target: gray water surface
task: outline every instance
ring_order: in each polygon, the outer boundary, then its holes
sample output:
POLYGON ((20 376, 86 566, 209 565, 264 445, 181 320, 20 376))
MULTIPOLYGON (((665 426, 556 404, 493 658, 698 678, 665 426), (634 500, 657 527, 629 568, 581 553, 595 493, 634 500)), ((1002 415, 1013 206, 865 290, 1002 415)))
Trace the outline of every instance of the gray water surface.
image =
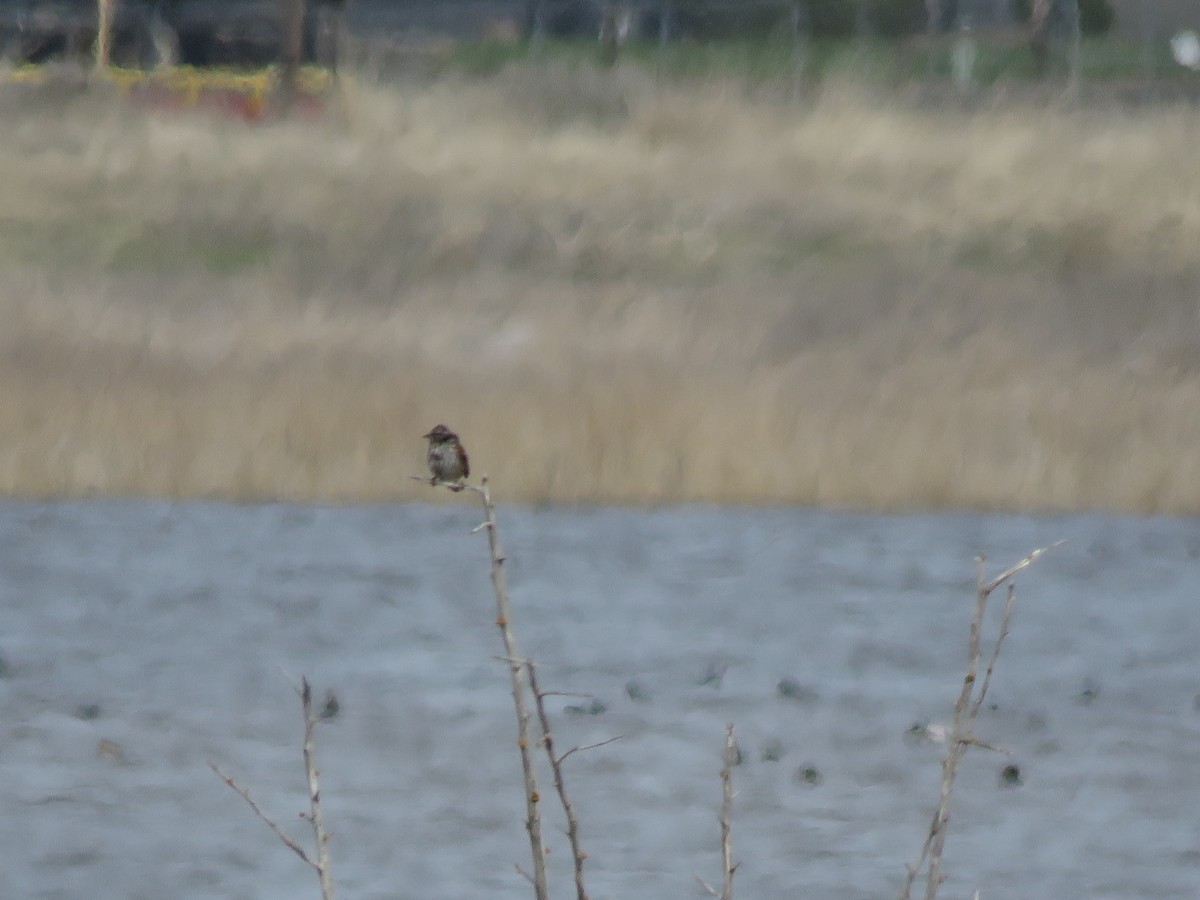
MULTIPOLYGON (((1024 784, 1000 786, 1001 755, 973 749, 959 781, 945 860, 944 898, 1195 898, 1200 896, 1200 581, 1200 522, 1164 519, 955 515, 884 516, 804 510, 685 508, 657 510, 500 508, 521 649, 539 661, 543 687, 594 695, 608 710, 597 716, 563 712, 590 699, 551 697, 560 749, 621 734, 625 740, 569 759, 567 776, 582 826, 593 900, 706 896, 693 876, 719 883, 719 773, 725 723, 735 723, 745 762, 735 770, 734 848, 739 899, 895 897, 906 864, 919 850, 938 791, 941 747, 905 739, 913 722, 947 723, 963 673, 976 553, 987 552, 991 572, 1058 538, 1069 541, 1018 578, 1018 609, 977 732, 1012 750, 1024 784), (815 786, 796 774, 807 766, 821 773, 815 786), (780 696, 781 678, 800 688, 780 696)), ((0 503, 0 810, 0 898, 294 898, 319 896, 314 876, 205 765, 210 759, 237 777, 282 825, 307 842, 299 705, 280 669, 338 693, 343 712, 317 729, 317 752, 340 898, 530 898, 514 864, 529 868, 512 703, 500 645, 478 511, 467 497, 445 505, 347 508, 150 502, 0 503)), ((541 775, 554 897, 572 896, 568 849, 549 777, 541 775)))

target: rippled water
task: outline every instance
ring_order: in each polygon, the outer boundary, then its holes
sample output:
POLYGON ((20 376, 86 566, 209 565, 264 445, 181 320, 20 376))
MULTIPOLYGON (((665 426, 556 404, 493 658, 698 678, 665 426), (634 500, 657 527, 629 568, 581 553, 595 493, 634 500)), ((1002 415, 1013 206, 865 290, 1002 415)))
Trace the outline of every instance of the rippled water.
MULTIPOLYGON (((593 898, 702 897, 693 875, 719 881, 717 776, 725 722, 735 722, 746 762, 736 770, 734 833, 738 897, 895 897, 905 863, 917 853, 938 790, 940 748, 904 739, 913 721, 947 722, 962 670, 976 552, 987 551, 996 568, 1061 537, 1069 542, 1019 578, 1018 611, 978 733, 1013 750, 1024 784, 1000 787, 1001 756, 973 750, 961 777, 947 849, 945 898, 1194 898, 1200 893, 1199 522, 1167 519, 937 515, 890 517, 817 511, 687 508, 656 511, 501 508, 520 641, 540 663, 544 686, 594 695, 608 708, 601 716, 560 712, 588 700, 554 698, 561 747, 623 734, 626 740, 570 759, 568 777, 581 820, 593 898), (796 776, 807 765, 821 773, 815 786, 796 776)), ((481 535, 468 534, 480 516, 467 499, 441 506, 342 508, 117 502, 0 504, 0 651, 8 669, 0 682, 1 896, 18 898, 317 897, 316 879, 205 766, 209 759, 231 771, 298 837, 305 838, 299 707, 279 669, 338 691, 343 713, 318 731, 318 754, 340 896, 347 898, 530 897, 513 863, 528 867, 513 720, 481 535)), ((566 847, 545 778, 554 897, 572 896, 566 847)))

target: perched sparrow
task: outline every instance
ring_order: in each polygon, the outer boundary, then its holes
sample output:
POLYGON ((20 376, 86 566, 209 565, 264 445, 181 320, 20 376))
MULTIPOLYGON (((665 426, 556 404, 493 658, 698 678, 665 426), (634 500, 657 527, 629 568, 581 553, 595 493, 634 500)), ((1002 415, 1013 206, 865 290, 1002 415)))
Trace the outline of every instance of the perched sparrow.
POLYGON ((447 483, 454 490, 463 490, 461 482, 467 478, 470 472, 468 456, 457 435, 448 429, 445 425, 439 424, 422 437, 428 439, 427 462, 432 475, 430 484, 447 483))

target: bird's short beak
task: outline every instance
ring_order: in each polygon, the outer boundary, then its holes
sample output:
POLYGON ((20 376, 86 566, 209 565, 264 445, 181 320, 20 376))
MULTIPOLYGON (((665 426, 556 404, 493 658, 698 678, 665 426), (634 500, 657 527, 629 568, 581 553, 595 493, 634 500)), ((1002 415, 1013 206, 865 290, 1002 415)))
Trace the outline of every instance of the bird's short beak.
POLYGON ((431 437, 433 432, 429 432, 423 435, 422 434, 422 438, 427 439, 431 437))

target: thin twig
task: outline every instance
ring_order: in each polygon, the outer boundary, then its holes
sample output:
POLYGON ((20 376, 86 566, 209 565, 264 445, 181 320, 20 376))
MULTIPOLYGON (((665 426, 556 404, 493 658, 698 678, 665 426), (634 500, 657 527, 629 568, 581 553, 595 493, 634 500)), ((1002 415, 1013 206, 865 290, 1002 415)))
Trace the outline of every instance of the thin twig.
POLYGON ((982 633, 988 601, 992 593, 1047 552, 1063 543, 1059 541, 1047 547, 1038 549, 990 580, 984 579, 984 557, 977 557, 977 585, 975 609, 969 628, 967 669, 954 710, 954 716, 945 758, 942 762, 942 780, 939 801, 916 863, 906 866, 906 878, 900 894, 900 900, 910 900, 913 883, 923 870, 927 870, 925 900, 934 900, 944 877, 941 873, 941 862, 949 822, 950 800, 963 757, 968 747, 976 746, 1008 754, 1007 750, 980 740, 973 733, 974 724, 982 708, 1003 642, 1008 633, 1015 602, 1015 588, 1010 583, 1005 609, 982 683, 977 685, 977 676, 982 656, 982 633))
POLYGON ((545 749, 553 774, 555 787, 560 799, 567 822, 567 836, 572 853, 577 900, 588 900, 583 875, 584 860, 588 857, 580 845, 578 821, 566 790, 561 763, 573 750, 561 757, 555 756, 552 730, 543 699, 548 695, 539 689, 536 672, 536 666, 532 660, 526 660, 526 669, 542 732, 541 742, 545 749))
POLYGON ((1012 751, 999 745, 984 741, 972 735, 968 735, 961 738, 961 743, 967 746, 973 746, 982 749, 1000 753, 1006 756, 1013 756, 1012 751))
MULTIPOLYGON (((976 675, 981 654, 981 633, 989 594, 983 579, 983 557, 978 557, 976 607, 969 629, 967 670, 954 710, 954 718, 946 756, 942 762, 942 780, 939 801, 932 820, 929 835, 922 852, 922 861, 928 853, 928 869, 925 900, 934 900, 941 882, 941 860, 949 818, 950 800, 966 746, 961 739, 969 732, 970 701, 975 687, 976 675)), ((909 868, 909 878, 901 897, 908 900, 910 885, 921 866, 919 862, 916 868, 909 868)))
POLYGON ((302 687, 294 678, 288 670, 281 665, 277 665, 277 669, 282 678, 286 681, 293 690, 298 698, 302 698, 302 687))
POLYGON ((518 744, 521 760, 525 790, 526 812, 525 826, 530 840, 533 870, 530 880, 534 887, 536 900, 548 900, 548 887, 539 803, 540 798, 532 759, 530 717, 526 696, 526 686, 521 674, 526 662, 519 651, 511 624, 511 604, 507 588, 504 564, 506 560, 500 543, 494 505, 491 495, 488 477, 484 474, 478 486, 467 484, 442 484, 455 493, 467 490, 479 496, 486 520, 476 529, 487 532, 491 560, 490 573, 497 606, 496 624, 499 628, 504 646, 504 657, 510 673, 511 687, 518 727, 518 744))
POLYGON ((1045 553, 1066 543, 1065 539, 1055 542, 1043 548, 1036 549, 1025 558, 1016 563, 985 584, 980 587, 989 594, 1024 569, 1030 566, 1045 553))
POLYGON ((227 774, 210 761, 208 765, 219 778, 242 797, 256 815, 273 831, 283 844, 295 853, 300 859, 313 868, 317 870, 317 865, 297 842, 284 832, 261 808, 251 796, 246 788, 242 787, 233 777, 227 774))
POLYGON ((318 717, 313 713, 311 685, 306 677, 302 677, 302 689, 301 698, 305 721, 303 755, 310 796, 310 819, 317 851, 317 862, 316 866, 321 886, 323 900, 334 900, 334 888, 331 875, 328 842, 332 836, 325 830, 320 802, 320 794, 314 744, 314 730, 318 717))
POLYGON ((724 764, 721 774, 723 789, 723 799, 720 820, 722 843, 722 855, 724 878, 721 900, 733 900, 733 878, 738 865, 732 860, 732 824, 731 819, 734 794, 732 782, 732 771, 737 762, 738 751, 734 737, 734 726, 731 722, 727 727, 727 732, 724 756, 724 764))
POLYGON ((901 900, 910 900, 911 894, 911 887, 924 865, 936 831, 936 825, 938 818, 938 810, 935 810, 933 822, 927 835, 916 863, 905 865, 906 877, 900 896, 901 900))
POLYGON ((625 735, 618 735, 596 742, 590 744, 573 747, 562 754, 557 758, 557 762, 560 764, 575 753, 596 749, 623 739, 625 735))
MULTIPOLYGON (((306 677, 302 677, 299 692, 305 724, 302 750, 310 798, 310 814, 301 816, 308 819, 313 830, 316 849, 315 860, 293 839, 282 830, 256 803, 245 788, 211 762, 207 763, 216 775, 243 798, 259 818, 266 823, 281 841, 285 845, 316 871, 321 886, 322 900, 334 900, 335 894, 330 868, 330 861, 328 843, 332 835, 325 830, 320 802, 320 794, 315 756, 314 728, 319 718, 313 711, 311 686, 306 677)), ((294 688, 294 683, 285 671, 284 675, 294 688)))
POLYGON ((718 820, 720 825, 723 874, 722 890, 718 892, 714 887, 699 877, 695 876, 697 882, 709 893, 720 900, 733 900, 733 878, 739 864, 733 862, 732 851, 732 803, 735 795, 732 782, 732 772, 738 761, 738 752, 734 734, 734 726, 731 722, 727 726, 722 768, 720 774, 722 785, 722 805, 718 820))
POLYGON ((1010 583, 1008 587, 1006 601, 1000 624, 999 630, 980 690, 971 711, 971 720, 975 719, 979 713, 989 689, 990 683, 1003 641, 1007 637, 1015 604, 1015 586, 1010 583))

